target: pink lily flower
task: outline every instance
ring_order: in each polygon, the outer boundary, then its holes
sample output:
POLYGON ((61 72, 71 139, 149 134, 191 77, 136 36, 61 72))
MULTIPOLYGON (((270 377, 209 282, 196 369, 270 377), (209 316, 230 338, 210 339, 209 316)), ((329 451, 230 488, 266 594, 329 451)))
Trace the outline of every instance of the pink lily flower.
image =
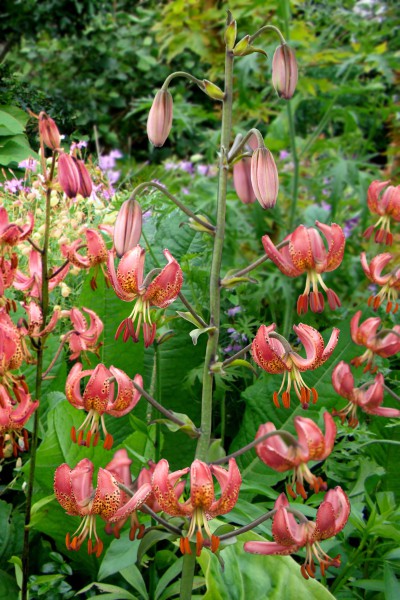
MULTIPOLYGON (((325 411, 324 415, 325 429, 325 436, 312 419, 297 416, 293 419, 298 437, 298 443, 288 445, 282 437, 275 435, 259 443, 255 448, 258 456, 267 466, 279 472, 284 472, 293 469, 292 483, 287 486, 288 493, 295 499, 297 495, 293 488, 306 500, 307 496, 304 487, 304 480, 308 482, 310 487, 317 493, 322 489, 327 490, 326 483, 319 477, 314 476, 307 465, 308 461, 321 461, 326 459, 332 451, 336 435, 336 426, 332 417, 329 413, 325 411)), ((271 422, 259 426, 256 436, 256 440, 269 432, 276 431, 275 425, 271 422)))
POLYGON ((0 376, 3 384, 10 389, 19 384, 21 377, 12 375, 9 371, 20 368, 24 360, 29 361, 30 357, 22 336, 19 330, 3 307, 0 311, 0 376))
POLYGON ((347 418, 350 427, 355 427, 358 425, 357 412, 358 407, 367 414, 388 417, 400 417, 400 410, 381 406, 384 399, 384 378, 382 374, 377 374, 373 383, 366 387, 355 388, 354 379, 349 365, 342 361, 334 369, 332 375, 332 383, 335 390, 339 395, 347 399, 349 402, 344 408, 339 411, 335 410, 332 414, 341 418, 342 425, 347 418))
POLYGON ((77 308, 73 307, 71 310, 63 311, 63 316, 69 316, 74 329, 68 332, 64 336, 63 341, 68 340, 70 351, 71 351, 70 360, 78 359, 83 351, 84 354, 89 351, 95 353, 98 357, 98 351, 101 345, 98 341, 104 327, 103 323, 96 313, 89 309, 82 307, 82 311, 77 308), (89 326, 83 312, 89 316, 89 326))
MULTIPOLYGON (((96 514, 107 522, 115 515, 125 498, 124 492, 118 487, 118 481, 109 470, 99 468, 97 482, 97 488, 93 488, 92 482, 94 467, 92 462, 85 458, 78 463, 73 470, 65 462, 56 469, 54 481, 54 490, 57 500, 69 515, 82 517, 81 523, 73 535, 72 541, 70 534, 66 534, 66 545, 68 550, 79 550, 85 539, 89 536, 87 547, 89 555, 95 553, 98 558, 103 550, 103 543, 98 536, 96 528, 96 514), (94 536, 94 544, 91 536, 94 536)), ((151 490, 151 486, 147 485, 139 489, 131 500, 136 509, 144 503, 151 490)))
POLYGON ((316 221, 316 225, 326 238, 328 248, 327 250, 319 232, 314 228, 301 225, 284 239, 289 243, 278 250, 267 234, 262 239, 263 245, 267 255, 278 267, 281 272, 290 277, 297 277, 305 273, 307 274, 306 284, 304 292, 297 300, 297 310, 298 314, 306 313, 309 305, 312 312, 322 312, 324 308, 324 299, 317 285, 321 285, 327 296, 329 307, 333 310, 341 306, 340 300, 335 292, 326 286, 320 274, 335 270, 341 263, 343 258, 345 245, 345 236, 341 227, 334 223, 330 226, 316 221))
POLYGON ((18 263, 18 258, 16 253, 12 253, 10 259, 11 260, 6 260, 4 256, 0 257, 0 306, 4 306, 8 312, 12 309, 16 312, 16 304, 14 300, 6 297, 4 295, 6 289, 10 288, 13 284, 17 269, 18 263))
POLYGON ((314 404, 317 400, 318 396, 316 389, 308 387, 301 376, 301 372, 316 369, 328 360, 337 344, 340 330, 334 327, 326 348, 320 333, 312 327, 301 323, 297 326, 293 326, 294 331, 304 346, 306 353, 305 359, 292 349, 288 341, 282 336, 275 332, 276 324, 268 326, 262 325, 259 329, 253 341, 251 350, 254 361, 265 371, 272 374, 285 373, 278 393, 274 391, 273 398, 274 405, 279 408, 279 395, 287 382, 286 389, 282 394, 282 401, 285 408, 290 408, 290 392, 292 384, 303 408, 307 409, 312 394, 314 404))
POLYGON ((367 227, 363 235, 366 239, 370 238, 375 228, 377 228, 374 239, 376 243, 384 243, 391 246, 393 242, 393 236, 390 230, 392 220, 400 222, 400 186, 396 186, 389 185, 389 181, 382 181, 375 180, 369 185, 367 196, 367 203, 371 213, 379 215, 379 218, 375 225, 367 227))
POLYGON ((394 314, 398 311, 399 305, 397 300, 400 290, 400 267, 395 265, 392 271, 386 275, 382 275, 382 271, 388 263, 392 261, 394 257, 392 254, 388 253, 379 254, 373 258, 369 265, 364 251, 361 255, 361 264, 366 275, 370 281, 382 288, 376 296, 371 295, 368 301, 368 306, 373 305, 373 310, 376 311, 383 301, 387 300, 386 312, 389 313, 394 305, 394 314))
POLYGON ((33 301, 27 303, 23 302, 22 306, 26 312, 28 320, 21 318, 18 323, 19 330, 22 335, 32 337, 42 337, 53 331, 60 317, 61 311, 58 309, 54 309, 52 316, 47 325, 42 330, 43 322, 43 314, 40 305, 33 301))
POLYGON ((27 239, 33 231, 34 223, 34 217, 32 211, 27 214, 29 221, 26 225, 22 226, 9 222, 8 214, 5 208, 1 205, 0 210, 0 248, 2 249, 12 247, 27 239))
POLYGON ((93 436, 93 446, 97 445, 99 438, 99 420, 105 435, 104 448, 110 449, 113 443, 113 439, 106 429, 104 419, 104 413, 117 417, 121 417, 127 414, 135 407, 141 396, 134 386, 134 382, 142 387, 143 381, 141 375, 136 375, 133 381, 121 370, 111 366, 109 370, 101 363, 93 370, 82 370, 82 363, 76 363, 71 370, 67 378, 65 391, 67 400, 77 409, 88 411, 88 415, 78 430, 78 438, 74 426, 71 431, 71 437, 74 443, 89 446, 93 436), (90 377, 83 394, 80 391, 80 382, 86 377, 90 377), (118 391, 115 395, 115 381, 118 386, 118 391), (83 440, 85 430, 87 432, 85 440, 83 440))
POLYGON ((380 317, 371 317, 367 319, 359 326, 359 322, 362 312, 358 311, 351 320, 350 325, 350 330, 352 339, 355 344, 364 346, 368 349, 360 356, 352 359, 351 363, 358 367, 365 362, 367 363, 364 368, 364 372, 370 370, 372 374, 377 371, 377 367, 373 367, 375 355, 387 358, 394 355, 400 351, 400 325, 394 326, 392 330, 384 330, 378 332, 381 322, 380 317))
POLYGON ((117 330, 116 335, 116 340, 123 331, 124 343, 130 337, 137 343, 142 325, 145 345, 147 347, 153 343, 156 332, 156 324, 152 322, 150 310, 153 306, 162 309, 170 305, 177 297, 182 287, 183 277, 182 271, 178 263, 167 250, 163 250, 168 263, 152 280, 153 270, 143 280, 143 274, 145 255, 145 250, 139 244, 135 248, 125 253, 120 261, 115 272, 114 260, 115 252, 110 252, 108 262, 108 272, 111 283, 117 296, 126 302, 136 301, 134 308, 130 316, 122 321, 117 330))
POLYGON ((301 573, 305 579, 314 578, 316 569, 315 567, 314 558, 318 561, 323 577, 328 566, 340 567, 340 554, 333 559, 325 553, 321 547, 320 542, 335 535, 343 529, 347 522, 350 512, 350 503, 348 497, 339 486, 326 492, 324 500, 318 508, 315 522, 310 521, 299 514, 300 524, 296 521, 295 517, 290 511, 290 506, 284 493, 280 495, 274 505, 276 512, 273 518, 272 531, 275 542, 263 541, 245 542, 244 547, 246 552, 265 555, 287 555, 295 553, 304 547, 306 551, 306 558, 301 568, 301 573))
MULTIPOLYGON (((14 284, 15 288, 24 292, 30 292, 27 294, 31 297, 41 299, 42 293, 42 265, 40 253, 34 249, 30 251, 29 262, 29 271, 30 275, 28 276, 18 270, 16 276, 14 284)), ((54 267, 49 282, 49 289, 52 290, 64 280, 69 270, 69 263, 61 269, 54 267)))
POLYGON ((169 464, 164 458, 156 465, 153 476, 153 491, 155 498, 164 512, 172 516, 180 516, 190 518, 190 523, 187 536, 181 539, 180 548, 182 553, 191 554, 190 541, 196 529, 196 555, 200 555, 203 545, 211 546, 212 553, 216 551, 219 545, 219 538, 212 534, 208 524, 208 520, 229 512, 236 504, 242 479, 234 458, 230 458, 228 471, 216 465, 209 465, 196 459, 190 467, 169 474, 169 464), (190 498, 183 503, 179 502, 176 487, 178 480, 190 471, 190 498), (221 495, 219 499, 215 498, 213 474, 216 478, 221 488, 221 495), (206 542, 203 535, 203 527, 208 540, 206 542))
POLYGON ((61 252, 72 264, 82 269, 89 269, 93 267, 95 270, 94 275, 91 281, 91 286, 94 291, 97 288, 96 281, 99 265, 105 277, 106 281, 109 281, 103 266, 107 263, 108 255, 107 247, 103 238, 98 231, 91 229, 86 229, 84 233, 86 238, 86 244, 82 243, 82 238, 75 240, 71 245, 61 244, 61 252), (85 247, 87 251, 86 257, 80 254, 77 251, 85 247))
POLYGON ((14 385, 13 390, 16 400, 12 398, 9 391, 4 385, 0 384, 0 458, 7 457, 11 455, 17 456, 18 451, 25 451, 29 449, 28 442, 28 432, 23 428, 39 405, 39 401, 32 401, 25 384, 14 385))

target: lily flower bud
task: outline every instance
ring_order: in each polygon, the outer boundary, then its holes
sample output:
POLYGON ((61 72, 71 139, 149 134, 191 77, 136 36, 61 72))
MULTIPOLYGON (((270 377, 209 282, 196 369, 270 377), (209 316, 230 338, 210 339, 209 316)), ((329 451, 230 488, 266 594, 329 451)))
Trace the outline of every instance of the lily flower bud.
POLYGON ((254 193, 261 206, 265 209, 274 207, 276 203, 279 188, 278 173, 274 159, 270 151, 266 147, 256 149, 253 153, 251 160, 251 182, 254 193))
POLYGON ((73 159, 77 168, 79 172, 80 182, 78 193, 85 198, 89 197, 91 195, 93 186, 91 178, 89 173, 83 161, 81 160, 73 159))
POLYGON ((251 181, 251 157, 246 157, 234 164, 233 169, 233 181, 236 193, 241 201, 245 204, 255 203, 256 198, 251 181))
POLYGON ((114 245, 118 257, 120 258, 127 252, 137 246, 141 237, 142 225, 142 211, 138 202, 134 199, 125 201, 120 208, 114 227, 114 245))
POLYGON ((60 134, 56 124, 54 120, 47 115, 44 111, 39 113, 39 135, 43 140, 44 144, 50 148, 50 149, 55 150, 59 148, 61 143, 60 134))
POLYGON ((81 183, 80 171, 77 165, 77 161, 70 155, 65 153, 61 153, 58 159, 58 180, 62 189, 68 198, 75 198, 80 189, 81 183))
POLYGON ((213 99, 218 100, 223 100, 225 96, 225 94, 221 88, 209 81, 205 79, 203 81, 204 86, 204 90, 207 95, 213 99))
POLYGON ((168 90, 161 89, 157 92, 150 110, 147 123, 147 132, 149 140, 154 146, 159 147, 163 146, 171 130, 173 114, 173 102, 171 94, 168 90))
POLYGON ((272 62, 272 82, 275 89, 279 96, 289 100, 294 94, 298 78, 298 72, 297 63, 294 51, 286 44, 284 44, 277 47, 274 54, 272 62))

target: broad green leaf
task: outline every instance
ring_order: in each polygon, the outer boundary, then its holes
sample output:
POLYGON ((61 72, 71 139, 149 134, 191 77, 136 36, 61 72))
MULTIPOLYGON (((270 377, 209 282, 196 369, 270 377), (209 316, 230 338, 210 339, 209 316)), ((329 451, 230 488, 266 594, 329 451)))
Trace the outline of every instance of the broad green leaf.
POLYGON ((104 555, 98 574, 98 579, 101 581, 121 570, 128 568, 136 563, 138 548, 140 544, 140 540, 131 541, 128 537, 129 533, 128 529, 121 533, 120 539, 113 539, 104 555))
POLYGON ((169 585, 171 581, 181 573, 183 561, 183 556, 174 561, 173 563, 162 576, 158 582, 155 592, 155 600, 157 600, 165 589, 167 585, 169 585))
POLYGON ((120 572, 122 576, 140 595, 144 600, 148 600, 149 597, 146 589, 146 585, 144 580, 139 570, 135 564, 131 564, 129 567, 122 570, 120 572))

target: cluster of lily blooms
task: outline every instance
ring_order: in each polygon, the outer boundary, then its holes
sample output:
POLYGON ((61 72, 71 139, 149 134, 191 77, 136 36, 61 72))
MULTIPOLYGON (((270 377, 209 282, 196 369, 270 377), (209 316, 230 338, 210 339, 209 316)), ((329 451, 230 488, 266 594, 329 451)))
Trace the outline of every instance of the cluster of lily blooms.
MULTIPOLYGON (((66 545, 76 551, 88 537, 88 552, 100 555, 103 545, 96 531, 96 514, 106 522, 106 530, 118 536, 123 523, 130 517, 132 539, 144 533, 137 516, 137 510, 160 512, 189 519, 188 531, 181 539, 181 552, 191 553, 191 540, 195 535, 197 555, 206 546, 217 552, 220 539, 211 532, 208 520, 231 511, 238 498, 242 478, 234 458, 229 459, 229 469, 195 460, 190 467, 171 473, 165 458, 141 471, 133 483, 126 449, 120 449, 106 467, 98 472, 97 487, 93 488, 93 463, 84 458, 73 469, 65 463, 56 469, 54 487, 57 499, 68 514, 81 517, 81 523, 72 537, 67 533, 66 545), (190 493, 184 502, 180 502, 186 483, 181 479, 190 473, 190 493), (215 497, 213 476, 220 486, 220 498, 215 497)), ((29 238, 34 224, 33 215, 28 215, 28 223, 22 226, 9 222, 5 207, 0 207, 0 435, 0 452, 5 456, 27 448, 27 435, 23 428, 39 403, 31 400, 23 377, 10 373, 30 358, 24 338, 45 337, 54 329, 60 317, 69 317, 73 328, 64 336, 62 344, 69 344, 72 360, 87 352, 97 352, 103 325, 96 313, 88 308, 55 311, 47 324, 43 322, 40 306, 42 287, 42 265, 38 249, 31 249, 27 275, 18 269, 18 259, 13 247, 29 238), (15 325, 8 314, 16 307, 3 293, 12 286, 26 294, 23 306, 28 316, 15 325)), ((123 203, 114 228, 114 246, 108 250, 102 234, 94 229, 87 229, 83 238, 61 247, 66 264, 50 273, 49 282, 51 290, 66 277, 70 264, 85 269, 102 267, 116 294, 125 302, 135 302, 131 313, 118 327, 116 334, 137 342, 142 333, 146 347, 154 342, 157 326, 152 319, 152 308, 166 309, 178 296, 183 282, 182 269, 168 250, 163 251, 168 265, 144 275, 145 250, 138 244, 141 232, 141 210, 135 199, 123 203)), ((337 294, 324 283, 322 273, 335 270, 343 260, 345 239, 341 226, 316 222, 317 228, 300 225, 277 248, 267 234, 262 240, 266 255, 289 277, 306 276, 306 286, 297 303, 298 314, 324 310, 323 289, 332 310, 341 306, 337 294)), ((315 577, 315 558, 323 573, 326 567, 340 565, 340 557, 330 558, 318 543, 342 530, 349 516, 350 504, 342 489, 338 487, 327 492, 313 522, 293 511, 283 493, 275 501, 272 531, 274 542, 246 542, 245 550, 252 553, 289 555, 305 547, 306 558, 302 568, 303 577, 315 577)), ((120 369, 99 364, 94 370, 83 370, 80 361, 72 367, 66 382, 66 396, 71 405, 88 413, 80 429, 71 431, 73 440, 82 445, 97 444, 100 436, 99 423, 104 428, 104 448, 110 449, 114 441, 106 429, 104 415, 121 417, 133 409, 141 397, 142 378, 138 374, 132 379, 120 369), (84 378, 88 378, 83 394, 80 385, 84 378)), ((260 326, 252 344, 252 357, 268 373, 284 373, 281 387, 272 397, 277 407, 281 393, 284 407, 290 407, 291 384, 303 407, 317 401, 317 391, 304 382, 301 372, 317 369, 326 362, 336 347, 340 331, 334 327, 327 345, 314 327, 300 323, 292 328, 305 349, 304 358, 276 330, 275 324, 260 326)), ((265 464, 279 472, 294 470, 291 482, 287 487, 289 495, 306 497, 305 482, 316 492, 326 488, 326 482, 311 473, 308 462, 324 460, 332 452, 337 427, 327 411, 324 415, 325 435, 311 419, 295 416, 294 423, 298 438, 277 432, 273 423, 261 425, 256 435, 258 456, 265 464)), ((234 165, 235 186, 242 201, 248 202, 252 193, 264 207, 274 206, 278 190, 278 178, 272 155, 265 147, 254 148, 250 162, 246 156, 234 165)), ((400 417, 400 411, 382 407, 384 384, 381 373, 368 388, 355 388, 349 365, 340 362, 333 371, 333 387, 351 403, 335 414, 355 427, 357 406, 369 414, 400 417)), ((53 120, 42 112, 38 117, 41 140, 58 155, 58 184, 68 198, 90 195, 91 182, 84 163, 60 150, 60 138, 53 120)), ((381 322, 379 317, 369 318, 359 326, 360 310, 351 321, 351 333, 354 343, 367 347, 365 353, 353 361, 356 366, 365 363, 372 372, 374 356, 389 357, 400 351, 400 326, 378 332, 381 322)), ((391 244, 390 220, 400 221, 400 190, 391 186, 379 197, 388 182, 372 182, 368 194, 368 207, 380 215, 375 241, 391 244)), ((398 268, 383 276, 381 271, 394 258, 388 253, 378 255, 369 265, 363 252, 362 266, 369 279, 382 289, 371 301, 375 311, 386 298, 388 311, 398 309, 397 297, 400 287, 400 272, 398 268)), ((172 125, 172 99, 168 90, 162 89, 156 96, 148 120, 149 139, 158 147, 164 143, 172 125)), ((297 72, 293 51, 283 44, 274 56, 276 89, 286 98, 293 94, 297 72)), ((217 92, 207 81, 204 88, 213 98, 217 92)), ((364 233, 369 238, 373 228, 364 233)))

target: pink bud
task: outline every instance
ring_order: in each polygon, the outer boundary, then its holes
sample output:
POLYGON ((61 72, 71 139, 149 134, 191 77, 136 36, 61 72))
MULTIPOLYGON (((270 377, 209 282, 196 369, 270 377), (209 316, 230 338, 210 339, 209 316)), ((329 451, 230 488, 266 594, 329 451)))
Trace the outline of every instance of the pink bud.
POLYGON ((263 208, 273 208, 276 203, 279 187, 278 174, 274 159, 270 151, 266 147, 256 149, 253 153, 251 160, 251 181, 255 196, 263 208))
POLYGON ((139 243, 142 227, 142 212, 139 203, 134 199, 130 199, 123 203, 119 211, 114 228, 114 244, 118 258, 120 258, 128 251, 133 249, 139 243))
POLYGON ((55 150, 59 148, 61 143, 59 131, 54 120, 47 115, 44 111, 39 113, 39 135, 43 140, 44 144, 50 148, 50 149, 55 150))
POLYGON ((149 140, 154 146, 159 147, 163 146, 171 130, 173 114, 173 102, 172 97, 169 91, 161 89, 157 92, 150 110, 147 123, 147 132, 149 140))
POLYGON ((297 63, 294 51, 286 44, 284 44, 277 47, 274 54, 272 64, 272 83, 279 96, 288 99, 292 98, 295 91, 298 78, 298 72, 297 63))
POLYGON ((246 157, 234 164, 233 169, 233 181, 236 192, 240 200, 245 204, 253 203, 256 199, 251 182, 251 158, 246 157))
POLYGON ((78 169, 79 173, 80 183, 78 193, 85 198, 89 197, 92 192, 92 187, 93 187, 91 178, 89 173, 83 161, 81 160, 73 159, 78 169))
POLYGON ((58 180, 62 189, 68 198, 75 198, 79 191, 81 183, 80 173, 76 159, 69 155, 70 154, 61 153, 58 160, 58 180))

